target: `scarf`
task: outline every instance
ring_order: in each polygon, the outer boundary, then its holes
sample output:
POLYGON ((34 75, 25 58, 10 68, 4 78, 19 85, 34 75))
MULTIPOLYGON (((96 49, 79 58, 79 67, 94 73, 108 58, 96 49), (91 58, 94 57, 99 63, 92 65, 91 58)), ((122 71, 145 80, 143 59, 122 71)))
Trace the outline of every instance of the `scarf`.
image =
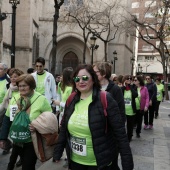
POLYGON ((0 81, 5 80, 3 79, 7 79, 7 74, 6 74, 2 77, 0 77, 0 81))
POLYGON ((31 105, 32 104, 30 99, 33 97, 34 91, 30 93, 27 97, 23 97, 21 96, 19 100, 17 102, 18 107, 18 111, 27 111, 28 109, 31 105))
POLYGON ((126 91, 130 90, 130 86, 128 85, 126 85, 126 91))

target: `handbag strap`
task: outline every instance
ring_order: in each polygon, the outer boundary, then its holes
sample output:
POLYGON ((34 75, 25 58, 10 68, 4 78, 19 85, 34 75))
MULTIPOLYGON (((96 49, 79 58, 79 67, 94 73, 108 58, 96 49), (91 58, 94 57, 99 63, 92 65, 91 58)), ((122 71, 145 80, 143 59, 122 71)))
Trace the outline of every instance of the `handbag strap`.
POLYGON ((31 105, 42 95, 39 95, 30 105, 27 109, 26 111, 28 115, 30 113, 30 109, 31 105))

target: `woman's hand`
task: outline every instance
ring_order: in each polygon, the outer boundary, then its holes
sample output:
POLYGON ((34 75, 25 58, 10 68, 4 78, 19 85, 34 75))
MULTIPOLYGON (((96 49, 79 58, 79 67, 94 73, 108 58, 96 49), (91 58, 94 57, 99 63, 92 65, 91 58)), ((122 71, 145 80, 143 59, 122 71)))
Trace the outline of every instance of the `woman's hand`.
POLYGON ((54 100, 55 99, 52 100, 53 104, 60 106, 60 101, 54 100))
POLYGON ((36 128, 31 124, 29 124, 29 129, 31 132, 35 132, 36 130, 36 128))
POLYGON ((146 106, 144 109, 144 112, 147 112, 148 108, 146 106))
POLYGON ((150 100, 149 103, 150 106, 152 106, 152 100, 150 100))
POLYGON ((0 141, 0 148, 3 149, 5 148, 5 145, 4 147, 5 143, 4 141, 0 141))

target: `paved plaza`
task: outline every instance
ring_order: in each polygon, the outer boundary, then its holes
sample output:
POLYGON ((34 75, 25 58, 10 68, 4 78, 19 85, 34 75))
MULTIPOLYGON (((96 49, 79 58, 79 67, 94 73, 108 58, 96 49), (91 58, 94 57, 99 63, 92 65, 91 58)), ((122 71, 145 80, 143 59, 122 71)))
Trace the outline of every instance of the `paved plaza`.
MULTIPOLYGON (((136 138, 135 129, 134 130, 134 135, 131 143, 130 144, 132 150, 134 162, 134 170, 170 170, 170 117, 167 115, 170 114, 170 101, 165 101, 161 103, 160 108, 160 114, 158 118, 159 119, 154 119, 154 126, 153 130, 142 130, 141 137, 142 138, 136 138)), ((65 163, 64 159, 65 157, 64 155, 62 159, 58 164, 54 163, 50 160, 42 164, 42 163, 38 161, 37 164, 37 170, 67 170, 63 166, 65 163)), ((7 165, 9 158, 9 154, 4 156, 0 154, 0 168, 2 170, 6 170, 7 165)), ((15 168, 15 170, 21 170, 21 168, 15 168)), ((120 159, 119 157, 119 164, 121 164, 120 159)), ((0 153, 3 152, 0 149, 0 153)))

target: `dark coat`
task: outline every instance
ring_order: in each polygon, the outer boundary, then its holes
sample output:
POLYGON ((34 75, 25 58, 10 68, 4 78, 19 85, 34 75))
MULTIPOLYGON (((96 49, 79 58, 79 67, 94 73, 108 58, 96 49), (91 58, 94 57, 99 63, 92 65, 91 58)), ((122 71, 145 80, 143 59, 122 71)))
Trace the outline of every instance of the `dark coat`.
POLYGON ((107 87, 106 91, 109 92, 118 104, 118 106, 120 111, 121 117, 122 115, 122 119, 125 123, 126 122, 126 118, 125 109, 124 97, 121 89, 118 85, 114 84, 114 83, 113 81, 109 81, 109 83, 107 87))
MULTIPOLYGON (((89 126, 91 133, 94 152, 96 158, 97 164, 99 170, 108 165, 114 160, 115 152, 117 144, 118 142, 122 161, 123 170, 133 170, 133 160, 131 151, 125 130, 124 122, 122 120, 117 103, 111 96, 108 92, 107 95, 107 101, 108 105, 107 110, 107 117, 104 116, 104 114, 99 92, 94 88, 92 97, 92 101, 89 106, 89 110, 88 114, 89 118, 89 126), (117 141, 116 139, 112 136, 116 136, 117 141), (107 131, 105 131, 107 126, 107 131)), ((75 104, 80 100, 80 96, 81 95, 77 94, 70 104, 65 107, 64 117, 62 122, 61 129, 58 140, 58 142, 54 150, 53 160, 59 160, 62 156, 65 147, 66 145, 66 150, 68 158, 68 162, 70 163, 70 156, 71 152, 70 143, 70 136, 67 128, 69 120, 74 110, 75 104)), ((117 155, 117 150, 116 153, 117 155)))
POLYGON ((149 100, 151 100, 154 104, 156 102, 157 98, 156 99, 157 93, 157 88, 155 83, 151 82, 152 83, 147 83, 145 86, 147 87, 149 94, 149 100))

